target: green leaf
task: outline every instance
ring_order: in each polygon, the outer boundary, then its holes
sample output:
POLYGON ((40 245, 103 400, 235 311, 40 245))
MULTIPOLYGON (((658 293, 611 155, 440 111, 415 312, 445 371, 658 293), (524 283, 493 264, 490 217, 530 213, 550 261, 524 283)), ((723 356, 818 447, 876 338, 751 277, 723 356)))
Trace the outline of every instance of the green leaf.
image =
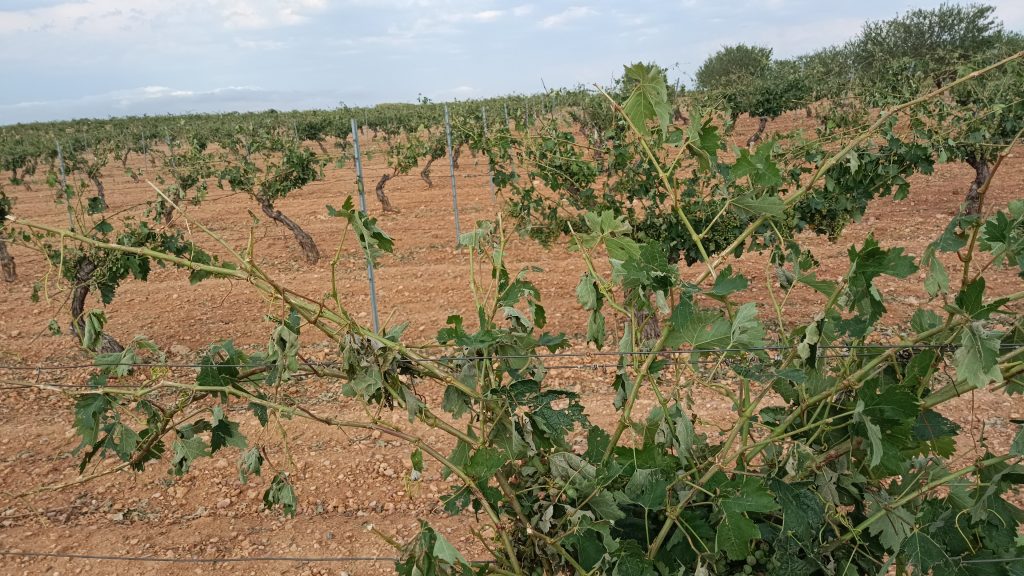
POLYGON ((1010 448, 1009 454, 1013 456, 1024 456, 1024 427, 1020 428, 1015 436, 1010 448))
POLYGON ((263 498, 264 505, 270 510, 275 506, 281 506, 285 515, 292 517, 295 515, 297 502, 294 490, 289 480, 286 472, 278 472, 274 477, 270 485, 264 493, 263 498))
POLYGON ((880 518, 868 526, 868 530, 871 535, 879 538, 880 542, 889 550, 895 552, 899 551, 902 544, 914 530, 915 520, 914 514, 902 507, 892 507, 889 494, 883 492, 869 492, 865 494, 867 501, 867 512, 869 516, 882 512, 880 518))
POLYGON ((366 259, 371 263, 376 265, 380 256, 384 254, 393 252, 394 244, 393 239, 377 226, 375 219, 355 209, 353 200, 350 195, 345 201, 342 208, 338 210, 329 205, 327 207, 328 214, 333 217, 341 217, 346 219, 355 231, 358 240, 364 251, 366 259))
MULTIPOLYGON (((456 444, 456 446, 448 459, 450 463, 456 467, 461 468, 465 466, 469 459, 470 445, 460 439, 456 444)), ((446 466, 442 471, 442 478, 447 479, 453 471, 446 466)))
MULTIPOLYGON (((771 158, 771 152, 775 145, 770 141, 762 144, 752 153, 746 149, 741 149, 735 164, 731 167, 730 176, 738 180, 744 177, 749 177, 750 184, 757 188, 774 189, 782 184, 782 177, 778 166, 771 158)), ((756 215, 767 215, 777 218, 784 217, 785 206, 782 200, 776 196, 769 195, 756 200, 751 194, 745 197, 734 198, 733 202, 739 206, 749 210, 756 215)))
POLYGON ((920 530, 916 530, 907 538, 902 547, 902 552, 912 565, 919 569, 918 574, 933 574, 937 576, 947 574, 953 563, 953 559, 948 554, 944 546, 920 530), (946 569, 941 569, 944 564, 946 569))
POLYGON ((496 449, 488 447, 483 447, 473 453, 465 467, 465 472, 476 481, 485 483, 489 479, 506 463, 507 459, 505 455, 496 449))
POLYGON ((598 350, 602 349, 604 345, 606 336, 605 323, 604 315, 599 310, 593 310, 590 315, 588 322, 587 335, 586 337, 588 342, 593 342, 598 350))
POLYGON ((991 382, 998 383, 1002 382, 1002 374, 998 365, 998 359, 1000 348, 1000 339, 998 333, 986 330, 979 322, 974 322, 964 327, 961 334, 961 344, 954 355, 953 362, 956 369, 956 380, 958 384, 966 384, 971 389, 981 389, 991 382))
POLYGON ((581 279, 576 289, 577 300, 584 309, 590 311, 597 310, 600 306, 600 295, 594 278, 588 271, 581 279))
POLYGON ((731 479, 720 487, 724 495, 720 503, 721 508, 727 513, 758 512, 770 512, 778 509, 779 505, 776 501, 774 496, 762 482, 756 478, 744 476, 731 479))
MULTIPOLYGON (((785 203, 781 198, 775 195, 764 195, 760 197, 755 197, 751 194, 736 197, 731 201, 734 205, 748 212, 757 217, 766 216, 778 220, 785 218, 785 203)), ((766 182, 776 185, 781 184, 781 179, 776 179, 778 172, 777 167, 766 182)))
POLYGON ((731 266, 727 266, 717 277, 712 288, 707 294, 717 297, 723 298, 740 291, 744 290, 749 286, 749 282, 745 277, 740 274, 733 275, 733 271, 731 266))
POLYGON ((911 319, 911 326, 915 333, 920 334, 936 328, 942 324, 941 318, 933 311, 925 309, 916 310, 911 319))
POLYGON ((593 482, 596 478, 597 470, 595 466, 572 452, 556 452, 550 456, 548 461, 552 476, 557 479, 583 487, 593 482))
POLYGON ((663 508, 665 504, 668 482, 662 477, 660 469, 637 469, 631 477, 623 491, 624 495, 632 502, 650 510, 657 510, 663 508))
POLYGON ((663 133, 671 120, 672 108, 668 101, 667 86, 664 73, 658 66, 651 64, 637 63, 625 68, 624 79, 627 86, 631 87, 629 95, 622 105, 622 110, 639 132, 645 136, 651 135, 648 123, 652 120, 656 120, 663 133))
POLYGON ((213 408, 213 426, 211 430, 211 440, 210 444, 211 452, 215 452, 221 448, 228 446, 244 449, 248 446, 246 438, 241 433, 238 423, 229 421, 225 416, 222 409, 218 406, 213 408))
POLYGON ((715 311, 698 309, 691 300, 684 298, 674 309, 670 319, 671 332, 666 341, 666 347, 678 347, 687 343, 691 348, 701 350, 724 348, 730 344, 732 333, 732 324, 719 312, 715 311))
POLYGON ((760 533, 756 525, 744 515, 736 512, 726 512, 718 526, 716 533, 716 544, 719 550, 724 551, 730 560, 736 561, 745 559, 750 551, 750 542, 760 538, 760 533))
POLYGON ((176 439, 172 446, 173 453, 171 463, 171 470, 174 475, 180 476, 188 472, 192 463, 198 458, 211 456, 210 448, 200 436, 194 435, 187 438, 180 438, 176 439))
POLYGON ((929 295, 934 297, 940 294, 945 294, 949 293, 949 277, 942 263, 935 255, 935 245, 929 245, 921 259, 921 265, 927 269, 927 274, 925 279, 924 286, 929 295))
POLYGON ((613 522, 625 518, 625 514, 617 505, 614 498, 611 493, 604 489, 600 489, 588 500, 588 505, 600 519, 612 521, 613 522))
POLYGON ((434 557, 452 566, 465 565, 467 563, 464 557, 446 540, 442 534, 435 532, 436 538, 432 551, 434 557))
POLYGON ((882 440, 882 435, 880 426, 873 422, 871 418, 863 413, 864 406, 863 401, 859 401, 855 410, 854 419, 862 424, 870 444, 870 456, 869 465, 872 469, 880 463, 884 452, 882 440))
POLYGON ((770 486, 776 497, 783 513, 783 532, 791 532, 797 535, 803 541, 809 541, 817 533, 824 522, 824 507, 820 498, 814 491, 812 485, 793 485, 777 480, 771 482, 770 486))
POLYGON ((731 329, 731 337, 730 348, 754 348, 764 346, 764 329, 757 317, 756 303, 748 302, 739 307, 734 314, 731 329))
POLYGON ((75 416, 74 425, 82 440, 78 448, 94 444, 98 438, 103 417, 112 406, 112 400, 105 394, 91 394, 80 397, 75 404, 75 416))
POLYGON ((421 474, 424 470, 423 455, 422 451, 420 449, 416 449, 411 455, 411 463, 414 471, 421 474))

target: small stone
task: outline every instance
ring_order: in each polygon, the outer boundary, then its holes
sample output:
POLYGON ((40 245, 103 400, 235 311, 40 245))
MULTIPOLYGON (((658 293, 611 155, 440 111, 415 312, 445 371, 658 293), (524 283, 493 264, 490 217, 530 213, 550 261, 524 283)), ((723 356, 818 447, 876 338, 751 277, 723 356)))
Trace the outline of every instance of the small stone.
POLYGON ((221 458, 216 460, 214 464, 214 467, 221 470, 229 468, 229 462, 225 459, 221 458))
POLYGON ((224 509, 230 506, 231 502, 230 498, 226 498, 219 500, 216 505, 218 509, 224 509))

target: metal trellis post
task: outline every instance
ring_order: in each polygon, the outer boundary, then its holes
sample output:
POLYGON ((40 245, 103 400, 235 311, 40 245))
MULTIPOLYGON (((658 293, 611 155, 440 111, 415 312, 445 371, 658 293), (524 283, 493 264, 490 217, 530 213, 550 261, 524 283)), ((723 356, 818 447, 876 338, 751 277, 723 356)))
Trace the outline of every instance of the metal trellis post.
MULTIPOLYGON (((358 190, 360 211, 365 215, 367 211, 363 174, 361 160, 358 126, 356 121, 353 117, 351 120, 351 130, 353 135, 354 151, 354 160, 357 178, 357 186, 358 190)), ((375 332, 380 332, 375 279, 375 272, 373 262, 367 254, 367 272, 370 295, 370 300, 372 312, 372 326, 375 332)))
POLYGON ((458 207, 456 178, 454 164, 454 160, 452 144, 451 127, 449 112, 447 104, 444 104, 444 113, 447 144, 447 152, 449 163, 452 191, 453 210, 454 216, 455 228, 456 246, 458 246, 460 235, 460 229, 458 207))
MULTIPOLYGON (((496 200, 493 178, 493 169, 491 165, 490 159, 488 156, 488 166, 489 188, 492 196, 492 200, 496 200)), ((486 108, 487 107, 483 106, 481 108, 482 112, 483 132, 484 138, 486 139, 488 135, 486 108)))

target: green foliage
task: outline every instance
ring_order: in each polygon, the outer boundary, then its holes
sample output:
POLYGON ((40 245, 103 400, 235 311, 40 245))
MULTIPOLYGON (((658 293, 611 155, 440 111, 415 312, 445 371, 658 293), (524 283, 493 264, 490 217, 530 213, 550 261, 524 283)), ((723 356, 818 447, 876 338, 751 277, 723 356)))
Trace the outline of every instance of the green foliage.
MULTIPOLYGON (((781 134, 749 150, 728 148, 729 113, 742 107, 765 116, 800 101, 810 69, 848 54, 821 55, 821 61, 773 62, 769 50, 738 46, 702 68, 710 84, 733 56, 752 56, 744 69, 766 101, 755 105, 734 100, 728 113, 694 106, 687 127, 674 125, 672 91, 661 68, 647 64, 629 65, 611 97, 561 93, 573 114, 536 113, 548 101, 521 99, 525 135, 499 125, 484 138, 470 107, 454 107, 460 140, 489 157, 512 220, 482 221, 458 240, 472 273, 472 315, 449 317, 429 355, 403 342, 405 324, 374 331, 359 325, 335 291, 321 301, 299 296, 248 260, 239 264, 256 289, 282 302, 265 350, 249 354, 224 341, 204 350, 195 379, 138 379, 141 363, 159 371, 166 361, 153 344, 138 339, 121 351, 98 354, 88 389, 75 393, 74 422, 82 471, 109 454, 137 469, 163 461, 172 476, 188 474, 202 457, 235 452, 243 482, 268 469, 263 502, 296 515, 302 484, 266 440, 276 419, 300 418, 332 427, 377 431, 410 444, 413 483, 438 470, 453 486, 440 502, 449 514, 473 514, 494 526, 491 563, 476 565, 426 522, 401 551, 398 574, 420 574, 876 574, 894 570, 918 574, 1013 574, 1021 570, 1023 513, 1013 496, 1024 478, 1022 435, 1003 445, 974 438, 949 418, 945 402, 978 388, 1022 394, 1020 292, 1000 293, 985 277, 1000 266, 1024 275, 1024 202, 986 208, 984 215, 959 214, 919 258, 899 246, 881 246, 872 236, 847 250, 846 270, 837 281, 819 279, 800 232, 810 229, 834 239, 878 197, 910 195, 909 176, 924 173, 965 143, 1004 152, 1006 141, 994 130, 974 130, 963 115, 966 84, 932 107, 950 116, 914 117, 899 131, 894 117, 864 138, 824 130, 814 141, 799 133, 781 134), (548 380, 547 356, 570 346, 567 336, 546 331, 549 315, 530 269, 510 270, 508 243, 516 230, 551 243, 564 239, 586 267, 574 294, 588 321, 586 339, 618 358, 607 378, 615 418, 591 418, 580 395, 548 380), (289 385, 312 375, 330 380, 367 409, 350 420, 333 419, 289 395, 289 385), (877 334, 892 319, 881 286, 885 277, 920 283, 934 298, 894 331, 905 336, 893 346, 877 334), (728 264, 746 251, 766 251, 783 296, 772 286, 771 309, 747 297, 753 283, 728 264), (299 351, 311 331, 333 341, 337 361, 327 366, 306 362, 299 351), (714 392, 733 410, 731 422, 707 421, 699 402, 714 392), (823 302, 811 317, 795 316, 786 307, 791 298, 823 302), (964 139, 943 145, 936 137, 939 118, 964 139), (958 251, 964 270, 948 271, 940 255, 958 251), (399 426, 381 413, 396 409, 418 426, 399 426), (251 418, 259 433, 245 438, 241 419, 251 418)), ((91 282, 107 303, 128 275, 144 281, 154 260, 192 268, 197 275, 231 276, 235 271, 176 234, 139 221, 114 222, 81 186, 61 186, 59 194, 81 235, 64 235, 59 250, 41 228, 16 220, 11 236, 43 246, 70 281, 91 261, 96 267, 91 282)), ((215 138, 227 151, 216 175, 265 206, 318 178, 324 159, 284 134, 288 126, 232 124, 215 138)), ((388 135, 395 172, 438 153, 436 133, 420 133, 437 105, 383 105, 366 124, 388 135)), ((370 263, 395 249, 393 239, 348 199, 328 214, 345 219, 370 263)), ((1015 122, 1016 68, 1006 67, 989 78, 978 114, 1015 122)), ((311 139, 342 129, 317 114, 289 129, 311 139)), ((83 315, 82 343, 97 349, 106 317, 98 311, 83 315)), ((844 94, 843 82, 818 94, 844 94)))
POLYGON ((728 90, 762 76, 769 67, 772 59, 772 49, 766 47, 738 44, 731 46, 726 46, 707 58, 698 69, 695 75, 697 88, 703 90, 728 90))
POLYGON ((874 95, 898 101, 923 84, 935 86, 947 83, 957 77, 959 68, 972 57, 989 52, 1000 43, 1003 32, 1002 24, 994 15, 995 7, 973 4, 966 5, 943 3, 937 8, 911 10, 893 19, 866 23, 853 43, 854 58, 859 83, 868 86, 874 95))

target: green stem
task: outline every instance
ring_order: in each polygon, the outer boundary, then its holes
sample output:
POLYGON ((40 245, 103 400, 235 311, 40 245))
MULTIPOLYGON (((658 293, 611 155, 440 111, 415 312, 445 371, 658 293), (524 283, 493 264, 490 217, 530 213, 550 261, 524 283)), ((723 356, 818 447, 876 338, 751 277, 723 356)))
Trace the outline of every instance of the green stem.
POLYGON ((666 328, 652 347, 634 380, 633 385, 629 393, 617 426, 611 437, 601 461, 602 465, 606 463, 614 451, 622 434, 629 425, 631 412, 638 397, 643 381, 650 376, 649 371, 659 352, 663 349, 671 331, 666 328))

